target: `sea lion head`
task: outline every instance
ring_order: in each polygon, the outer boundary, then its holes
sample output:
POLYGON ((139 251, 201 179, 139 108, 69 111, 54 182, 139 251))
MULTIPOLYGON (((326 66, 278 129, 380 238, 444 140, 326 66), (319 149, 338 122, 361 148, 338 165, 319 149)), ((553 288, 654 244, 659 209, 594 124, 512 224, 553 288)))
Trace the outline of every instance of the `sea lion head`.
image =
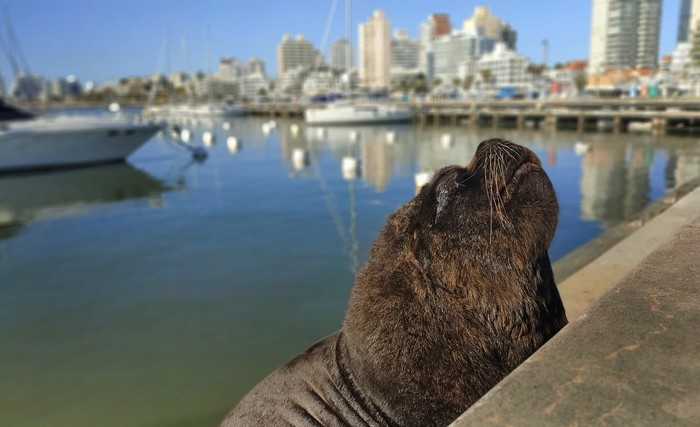
POLYGON ((546 254, 557 226, 558 204, 553 187, 536 155, 530 149, 499 139, 489 139, 480 144, 470 164, 463 166, 451 166, 440 169, 403 212, 399 211, 397 217, 403 219, 404 235, 412 253, 420 267, 450 288, 457 290, 475 279, 475 274, 493 284, 499 273, 524 269, 546 254), (460 281, 458 272, 469 270, 469 280, 460 281))
POLYGON ((425 425, 449 422, 500 380, 566 324, 566 317, 555 285, 547 252, 557 225, 558 205, 554 189, 536 155, 529 149, 501 139, 482 141, 469 165, 446 167, 438 171, 413 199, 390 215, 372 247, 369 261, 358 273, 343 327, 350 353, 350 362, 359 382, 399 424, 418 419, 425 425))

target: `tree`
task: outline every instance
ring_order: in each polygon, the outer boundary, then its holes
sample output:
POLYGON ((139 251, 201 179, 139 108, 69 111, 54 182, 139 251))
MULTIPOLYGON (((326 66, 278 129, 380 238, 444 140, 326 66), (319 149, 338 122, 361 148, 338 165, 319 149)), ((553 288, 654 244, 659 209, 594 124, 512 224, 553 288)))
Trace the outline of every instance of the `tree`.
POLYGON ((580 73, 575 76, 574 83, 576 87, 579 92, 583 90, 586 87, 588 78, 586 74, 582 72, 583 73, 580 73))
POLYGON ((442 83, 442 79, 439 77, 435 77, 433 80, 433 87, 436 87, 441 85, 442 83))
POLYGON ((474 76, 473 75, 469 75, 465 77, 463 83, 463 88, 466 90, 470 89, 470 88, 472 85, 474 80, 474 76))
POLYGON ((489 69, 482 69, 480 72, 482 79, 482 81, 486 82, 490 82, 492 75, 491 70, 489 69))
POLYGON ((455 77, 452 79, 452 83, 454 87, 460 87, 462 82, 460 78, 459 77, 455 77))

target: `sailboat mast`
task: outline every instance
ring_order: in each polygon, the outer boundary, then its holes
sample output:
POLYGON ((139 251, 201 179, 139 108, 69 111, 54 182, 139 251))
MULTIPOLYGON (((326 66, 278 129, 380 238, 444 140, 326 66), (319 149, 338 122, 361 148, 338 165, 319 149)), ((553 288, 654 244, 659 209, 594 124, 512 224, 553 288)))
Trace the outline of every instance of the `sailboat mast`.
POLYGON ((345 28, 347 43, 346 49, 347 81, 347 95, 351 100, 352 72, 353 65, 352 54, 352 46, 351 39, 352 41, 351 30, 351 0, 346 0, 346 9, 345 13, 346 23, 346 30, 345 28))

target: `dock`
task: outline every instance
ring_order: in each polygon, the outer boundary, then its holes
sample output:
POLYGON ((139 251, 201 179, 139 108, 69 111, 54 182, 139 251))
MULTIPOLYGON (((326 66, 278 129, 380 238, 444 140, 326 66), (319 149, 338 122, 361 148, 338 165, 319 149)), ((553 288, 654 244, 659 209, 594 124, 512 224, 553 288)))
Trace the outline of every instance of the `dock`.
MULTIPOLYGON (((664 134, 668 132, 685 132, 700 131, 700 98, 657 98, 599 99, 573 98, 567 99, 533 100, 512 100, 458 101, 452 100, 400 103, 395 104, 407 105, 413 110, 413 122, 421 126, 476 126, 498 129, 502 128, 559 130, 574 130, 578 132, 607 131, 616 133, 625 132, 649 132, 655 134, 664 134)), ((246 106, 246 114, 252 116, 298 118, 302 118, 305 110, 311 105, 298 103, 261 103, 246 106)))

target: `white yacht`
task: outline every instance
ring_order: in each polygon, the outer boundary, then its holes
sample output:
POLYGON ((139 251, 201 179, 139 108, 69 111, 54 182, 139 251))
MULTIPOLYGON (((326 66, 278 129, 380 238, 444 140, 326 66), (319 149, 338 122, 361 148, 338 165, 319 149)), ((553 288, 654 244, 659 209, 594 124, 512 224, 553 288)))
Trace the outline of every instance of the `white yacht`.
POLYGON ((7 105, 0 101, 0 172, 28 169, 43 169, 67 167, 123 161, 146 142, 160 129, 160 125, 145 123, 137 123, 130 120, 108 117, 37 117, 7 105))
POLYGON ((377 124, 410 122, 412 119, 412 113, 409 108, 378 103, 355 103, 347 101, 336 101, 324 107, 317 107, 305 109, 305 121, 311 125, 341 125, 364 124, 377 124))
POLYGON ((147 113, 153 117, 169 119, 198 118, 228 118, 241 116, 245 114, 245 108, 240 105, 224 103, 225 104, 213 104, 194 105, 187 104, 171 105, 155 106, 148 108, 147 113))
MULTIPOLYGON (((352 65, 346 71, 345 80, 347 100, 336 101, 320 107, 315 106, 306 108, 304 115, 306 123, 310 125, 342 125, 375 124, 410 122, 413 116, 410 108, 404 106, 392 105, 369 100, 365 101, 353 101, 351 93, 352 71, 352 65)), ((345 36, 348 41, 346 54, 346 58, 352 58, 351 45, 351 0, 346 0, 346 9, 345 13, 346 25, 345 36)))

